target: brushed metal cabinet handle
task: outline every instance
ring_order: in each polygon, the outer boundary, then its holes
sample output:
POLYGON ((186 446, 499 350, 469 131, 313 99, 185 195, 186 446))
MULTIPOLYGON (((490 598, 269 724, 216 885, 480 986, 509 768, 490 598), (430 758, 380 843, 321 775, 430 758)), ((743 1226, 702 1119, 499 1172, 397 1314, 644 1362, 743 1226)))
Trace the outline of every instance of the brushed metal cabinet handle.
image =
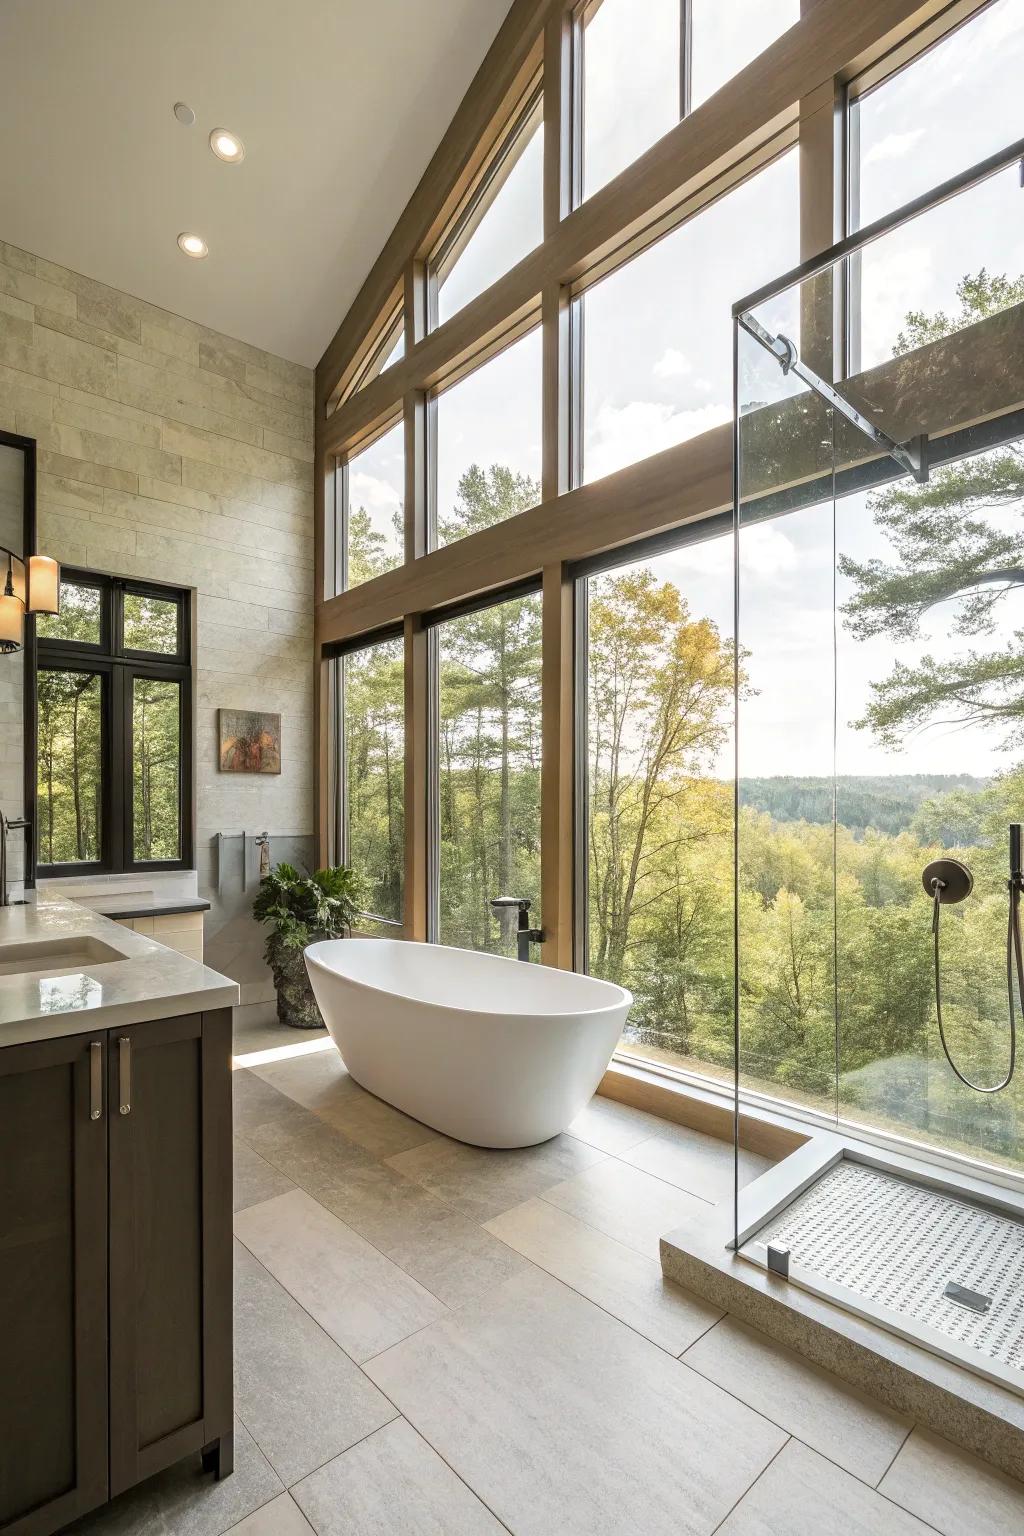
POLYGON ((118 1042, 119 1051, 118 1066, 119 1100, 119 1113, 123 1116, 127 1116, 131 1109, 131 1041, 129 1037, 119 1037, 118 1042))
POLYGON ((91 1041, 89 1048, 90 1102, 90 1119, 95 1121, 101 1118, 103 1106, 103 1044, 99 1041, 91 1041))

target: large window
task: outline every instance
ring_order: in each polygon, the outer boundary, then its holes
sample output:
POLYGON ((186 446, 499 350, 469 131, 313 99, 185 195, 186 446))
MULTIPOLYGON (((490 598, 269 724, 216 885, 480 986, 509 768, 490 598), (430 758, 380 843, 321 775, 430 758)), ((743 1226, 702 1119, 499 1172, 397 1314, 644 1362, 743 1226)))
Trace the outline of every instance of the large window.
POLYGON ((443 322, 486 289, 540 243, 543 235, 543 127, 541 99, 537 95, 512 126, 482 182, 431 266, 436 292, 436 323, 443 322))
POLYGON ((37 621, 36 720, 36 848, 41 873, 171 868, 192 863, 190 595, 179 590, 65 570, 61 583, 61 612, 37 621))
POLYGON ((731 306, 735 300, 799 261, 799 199, 797 153, 795 149, 754 175, 607 278, 587 289, 580 301, 583 314, 583 479, 588 482, 732 419, 731 306))
POLYGON ((498 523, 536 504, 540 498, 541 441, 541 336, 536 329, 432 400, 435 486, 433 520, 435 545, 444 545, 498 523))
POLYGON ((347 398, 375 379, 403 357, 405 348, 403 303, 399 301, 389 312, 368 346, 360 364, 342 392, 341 398, 347 398))
POLYGON ((368 884, 367 915, 389 923, 403 922, 404 850, 404 679, 403 640, 398 636, 350 651, 341 659, 343 699, 342 859, 353 866, 368 884))
POLYGON ((629 165, 688 112, 696 108, 799 18, 799 0, 596 0, 582 12, 583 196, 588 197, 629 165))
POLYGON ((587 618, 585 659, 586 793, 580 816, 577 874, 584 886, 577 895, 585 916, 582 963, 592 973, 630 988, 635 998, 622 1048, 630 1053, 701 1071, 725 1071, 731 1063, 733 979, 732 884, 733 819, 731 732, 733 676, 732 629, 732 538, 717 519, 704 534, 674 550, 591 576, 577 587, 587 618))
POLYGON ((540 890, 541 599, 532 593, 501 601, 437 624, 433 631, 436 676, 435 875, 436 937, 444 944, 504 954, 515 954, 515 912, 494 913, 489 904, 497 896, 525 897, 538 906, 540 890))
MULTIPOLYGON (((1020 79, 1024 64, 1024 0, 999 0, 896 74, 851 101, 849 117, 851 224, 854 229, 866 225, 1021 137, 1020 79)), ((1024 299, 1024 237, 1019 170, 1015 165, 865 248, 852 265, 850 372, 867 370, 1024 299)))
POLYGON ((404 427, 400 421, 366 449, 348 459, 341 472, 344 539, 344 568, 339 574, 339 589, 351 588, 404 563, 404 427))
POLYGON ((865 226, 1022 137, 1021 80, 1024 69, 1024 0, 995 0, 958 29, 894 75, 852 100, 850 111, 851 168, 851 222, 854 229, 865 226))

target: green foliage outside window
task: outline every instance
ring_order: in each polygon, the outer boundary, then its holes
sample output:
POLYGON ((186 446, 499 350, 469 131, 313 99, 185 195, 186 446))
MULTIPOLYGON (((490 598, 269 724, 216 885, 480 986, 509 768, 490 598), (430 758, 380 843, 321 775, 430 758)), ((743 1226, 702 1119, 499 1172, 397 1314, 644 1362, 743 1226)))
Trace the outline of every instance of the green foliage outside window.
POLYGON ((134 857, 136 861, 175 860, 180 857, 180 685, 177 681, 137 676, 133 682, 133 831, 134 857))
POLYGON ((37 775, 39 814, 38 854, 42 863, 92 862, 100 859, 102 780, 102 680, 97 674, 67 670, 40 670, 37 682, 37 775))
POLYGON ((345 713, 344 718, 347 825, 347 857, 367 881, 366 910, 379 917, 401 923, 404 868, 404 668, 402 640, 391 640, 350 654, 344 658, 345 713))

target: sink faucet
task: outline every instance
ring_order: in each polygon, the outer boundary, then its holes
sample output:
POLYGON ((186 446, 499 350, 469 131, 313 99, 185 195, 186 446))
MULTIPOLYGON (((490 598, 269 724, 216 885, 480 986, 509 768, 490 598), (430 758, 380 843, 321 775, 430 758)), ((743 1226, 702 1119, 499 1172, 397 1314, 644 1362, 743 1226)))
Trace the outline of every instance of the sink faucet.
MULTIPOLYGON (((0 810, 0 907, 6 907, 10 905, 8 885, 8 871, 7 838, 10 830, 29 829, 31 825, 30 821, 24 818, 8 818, 0 810)), ((26 873, 28 861, 26 857, 26 873)))
POLYGON ((530 928, 528 915, 531 905, 529 899, 501 896, 490 900, 490 906, 497 911, 514 909, 518 912, 517 931, 517 959, 523 961, 530 962, 530 943, 543 943, 545 936, 543 928, 530 928))

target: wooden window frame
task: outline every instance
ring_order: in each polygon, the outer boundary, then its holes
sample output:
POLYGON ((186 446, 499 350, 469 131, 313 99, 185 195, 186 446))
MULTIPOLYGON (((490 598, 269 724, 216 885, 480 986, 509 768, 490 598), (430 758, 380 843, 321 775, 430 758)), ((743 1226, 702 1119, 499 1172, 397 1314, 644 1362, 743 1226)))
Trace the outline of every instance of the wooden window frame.
POLYGON ((334 409, 384 372, 384 363, 404 332, 404 292, 398 288, 389 302, 386 311, 368 333, 364 342, 352 359, 348 368, 334 390, 329 408, 334 409))
POLYGON ((439 295, 441 287, 454 270, 480 225, 528 147, 533 135, 544 123, 544 94, 542 77, 538 75, 531 83, 508 125, 426 263, 427 330, 436 330, 439 324, 439 295))
MULTIPOLYGON (((732 505, 732 431, 718 427, 590 484, 578 485, 580 341, 577 298, 587 285, 699 210, 702 203, 792 141, 800 144, 800 260, 817 256, 846 234, 845 103, 850 82, 881 79, 983 6, 973 0, 801 0, 801 19, 610 182, 580 202, 581 57, 578 0, 515 0, 429 167, 317 368, 315 657, 318 694, 318 793, 321 851, 330 843, 330 658, 332 648, 402 623, 406 657, 406 938, 426 939, 430 926, 427 761, 430 744, 430 626, 438 610, 539 580, 542 588, 542 922, 549 936, 540 953, 545 963, 572 966, 575 946, 573 806, 578 798, 575 681, 579 652, 573 568, 611 551, 626 561, 630 545, 723 512, 732 505), (542 500, 512 520, 437 549, 428 549, 431 479, 430 413, 437 392, 537 322, 542 324, 542 500), (439 250, 537 79, 542 79, 544 126, 544 242, 441 325, 429 326, 430 259, 439 250), (323 590, 337 463, 401 408, 406 432, 406 564, 337 597, 323 590), (403 359, 327 414, 352 363, 397 291, 403 294, 406 349, 403 359)), ((834 309, 814 345, 841 378, 843 365, 842 314, 834 309)))
POLYGON ((33 807, 30 816, 37 878, 46 879, 93 875, 192 869, 194 859, 192 593, 184 589, 64 566, 61 581, 100 590, 100 641, 95 643, 36 636, 26 706, 32 722, 29 768, 33 807), (37 675, 42 671, 73 671, 101 677, 101 769, 100 856, 99 860, 46 863, 40 859, 41 829, 38 812, 37 675), (132 692, 136 677, 174 682, 179 688, 179 806, 180 856, 173 860, 141 860, 134 857, 134 786, 132 692), (178 608, 177 645, 173 655, 125 647, 124 640, 123 599, 131 594, 173 601, 178 608))
MULTIPOLYGON (((333 814, 328 848, 330 862, 346 864, 350 861, 350 844, 347 789, 348 781, 344 724, 345 690, 345 662, 348 657, 384 644, 404 641, 404 626, 396 625, 385 631, 376 633, 333 649, 329 655, 332 705, 331 764, 330 778, 333 814)), ((404 925, 402 921, 383 917, 379 914, 365 911, 360 914, 362 918, 385 927, 401 930, 404 925)), ((403 760, 406 751, 403 743, 403 760)))
POLYGON ((403 412, 399 409, 384 425, 380 426, 363 441, 352 445, 342 454, 338 454, 334 469, 333 481, 335 494, 333 525, 328 543, 331 551, 330 568, 332 572, 333 594, 339 595, 350 591, 348 576, 349 561, 348 540, 350 510, 350 467, 352 462, 375 445, 380 439, 404 422, 403 412))
POLYGON ((426 714, 427 732, 426 771, 423 787, 426 802, 424 821, 426 833, 425 866, 427 875, 426 938, 431 942, 439 942, 441 901, 440 878, 440 660, 439 637, 445 624, 523 597, 540 596, 543 604, 543 583, 535 578, 483 596, 474 596, 421 616, 426 639, 428 694, 426 714))

